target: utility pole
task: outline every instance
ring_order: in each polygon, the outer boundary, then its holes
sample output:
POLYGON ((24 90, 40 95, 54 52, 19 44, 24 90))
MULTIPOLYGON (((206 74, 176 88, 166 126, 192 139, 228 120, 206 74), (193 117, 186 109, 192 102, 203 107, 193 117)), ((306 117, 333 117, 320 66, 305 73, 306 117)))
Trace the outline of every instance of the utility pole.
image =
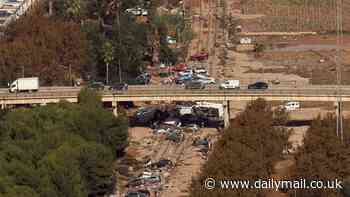
POLYGON ((343 143, 343 127, 342 110, 342 106, 341 85, 341 73, 342 69, 341 56, 341 47, 343 43, 343 39, 342 12, 342 0, 337 0, 336 18, 337 34, 337 48, 336 52, 337 52, 336 58, 336 62, 337 82, 337 119, 336 124, 337 122, 336 129, 336 133, 339 138, 340 136, 340 138, 343 143))
POLYGON ((199 19, 200 27, 200 31, 199 35, 200 35, 199 39, 197 52, 200 51, 202 51, 202 43, 201 45, 202 41, 201 43, 202 39, 202 33, 203 35, 202 28, 202 24, 203 26, 202 21, 202 0, 199 0, 200 4, 200 10, 199 19))
POLYGON ((72 83, 72 77, 71 68, 71 64, 69 64, 69 83, 71 83, 71 85, 75 85, 72 83))
POLYGON ((23 79, 25 76, 25 72, 24 65, 22 65, 22 75, 23 79))
POLYGON ((120 23, 120 4, 118 0, 117 9, 117 18, 118 34, 118 42, 119 52, 118 63, 119 77, 119 81, 121 84, 122 80, 122 76, 121 63, 120 58, 121 60, 121 52, 120 54, 121 48, 121 40, 120 23))
POLYGON ((107 61, 106 66, 106 85, 110 84, 109 83, 109 64, 107 61))

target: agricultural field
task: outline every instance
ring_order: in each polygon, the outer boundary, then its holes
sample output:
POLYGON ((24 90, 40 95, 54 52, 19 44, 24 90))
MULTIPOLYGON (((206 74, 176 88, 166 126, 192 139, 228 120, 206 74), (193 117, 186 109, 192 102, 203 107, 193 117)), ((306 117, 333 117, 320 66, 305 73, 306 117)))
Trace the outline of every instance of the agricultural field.
MULTIPOLYGON (((246 31, 305 31, 328 32, 334 32, 336 28, 336 0, 246 0, 241 2, 242 4, 242 13, 248 15, 261 15, 263 16, 257 19, 244 21, 246 31)), ((350 24, 348 19, 350 19, 350 2, 344 0, 343 7, 343 11, 344 31, 350 31, 350 24)))

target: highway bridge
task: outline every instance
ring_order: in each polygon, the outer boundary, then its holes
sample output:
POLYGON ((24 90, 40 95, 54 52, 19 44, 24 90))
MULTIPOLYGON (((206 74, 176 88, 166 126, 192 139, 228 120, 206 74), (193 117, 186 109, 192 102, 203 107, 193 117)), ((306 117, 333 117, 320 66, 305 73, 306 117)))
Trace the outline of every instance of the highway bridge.
MULTIPOLYGON (((345 86, 341 87, 341 94, 338 94, 336 86, 308 86, 300 87, 278 86, 265 90, 251 90, 247 89, 229 90, 221 90, 216 86, 212 86, 202 90, 189 90, 185 89, 181 86, 154 86, 129 86, 128 91, 101 91, 102 101, 110 103, 113 109, 113 113, 117 116, 118 115, 117 110, 118 102, 127 101, 221 101, 224 105, 224 117, 225 126, 229 126, 229 101, 247 101, 254 100, 258 98, 263 98, 268 101, 322 101, 337 102, 337 96, 340 95, 343 101, 350 101, 350 86, 345 86)), ((81 88, 67 87, 42 87, 38 92, 32 93, 8 93, 8 90, 4 89, 0 89, 0 103, 2 110, 8 106, 25 105, 32 105, 34 104, 45 105, 49 103, 57 103, 63 100, 70 102, 79 102, 77 97, 81 88)))
MULTIPOLYGON (((181 86, 141 86, 129 86, 129 90, 125 91, 101 91, 102 99, 103 102, 120 101, 194 101, 198 100, 209 101, 245 101, 259 98, 263 98, 267 100, 274 101, 296 100, 301 101, 336 101, 337 93, 336 86, 315 86, 295 87, 285 86, 272 88, 265 90, 251 90, 247 89, 229 90, 221 90, 215 86, 201 90, 191 90, 185 89, 181 86)), ((77 96, 81 88, 77 87, 41 87, 38 92, 28 93, 9 93, 7 89, 0 89, 0 104, 31 104, 54 103, 58 102, 60 100, 66 100, 70 102, 77 102, 77 96)), ((342 86, 341 91, 342 101, 350 101, 350 86, 342 86)))
MULTIPOLYGON (((269 101, 286 101, 290 100, 303 101, 328 101, 335 102, 337 99, 337 91, 336 86, 326 86, 284 87, 277 86, 273 88, 265 90, 250 90, 246 89, 232 90, 221 90, 214 86, 203 90, 189 90, 185 89, 181 86, 154 86, 129 86, 128 91, 101 91, 102 99, 103 102, 112 102, 114 103, 122 101, 247 101, 259 98, 263 98, 269 101)), ((10 93, 5 89, 0 89, 0 103, 3 109, 8 105, 29 104, 41 104, 56 103, 61 100, 65 100, 69 102, 77 102, 77 96, 81 88, 69 87, 57 87, 53 88, 47 87, 43 87, 38 92, 30 93, 10 93)), ((343 86, 341 90, 342 101, 350 101, 350 86, 343 86)))

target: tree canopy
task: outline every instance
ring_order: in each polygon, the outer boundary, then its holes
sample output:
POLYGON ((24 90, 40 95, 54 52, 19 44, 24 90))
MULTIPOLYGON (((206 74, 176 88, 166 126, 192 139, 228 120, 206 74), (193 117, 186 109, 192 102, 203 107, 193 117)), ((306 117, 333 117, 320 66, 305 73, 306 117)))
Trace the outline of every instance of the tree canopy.
MULTIPOLYGON (((345 186, 343 191, 344 196, 349 196, 350 165, 350 151, 349 147, 350 143, 350 136, 347 131, 349 130, 349 121, 345 119, 344 128, 345 133, 343 144, 340 139, 336 134, 336 120, 334 115, 329 114, 323 118, 319 117, 313 121, 311 126, 308 130, 304 140, 304 145, 296 156, 296 167, 295 178, 307 178, 310 180, 333 180, 337 179, 344 182, 345 186)), ((339 190, 333 189, 327 190, 296 190, 298 196, 325 197, 329 197, 338 196, 339 190)))
POLYGON ((64 22, 57 20, 52 20, 43 16, 41 11, 31 13, 27 16, 21 18, 9 27, 6 33, 6 37, 0 40, 0 50, 2 55, 0 57, 0 77, 2 81, 10 81, 22 76, 23 69, 25 76, 38 76, 44 84, 49 84, 67 82, 70 71, 72 75, 80 75, 81 67, 87 63, 87 55, 88 43, 86 37, 82 32, 79 25, 71 22, 64 22))
POLYGON ((113 176, 113 162, 116 156, 116 152, 124 149, 127 144, 127 121, 122 118, 115 118, 111 112, 104 110, 100 104, 91 105, 93 101, 100 102, 97 96, 87 90, 81 94, 89 95, 97 99, 81 100, 79 105, 63 102, 57 105, 51 105, 29 109, 20 109, 7 113, 1 121, 0 132, 0 196, 9 197, 18 196, 29 197, 27 196, 42 197, 48 196, 57 197, 81 197, 101 195, 111 193, 115 180, 113 176))
POLYGON ((226 190, 218 189, 208 190, 204 188, 204 180, 210 177, 219 180, 254 180, 258 178, 267 179, 271 176, 274 163, 282 158, 282 151, 289 146, 288 139, 289 131, 282 128, 274 127, 274 123, 273 112, 267 102, 261 99, 259 99, 250 103, 246 108, 231 124, 230 128, 228 128, 214 145, 214 149, 207 162, 204 166, 198 179, 192 182, 191 196, 196 197, 214 197, 239 196, 254 197, 262 194, 262 190, 226 190))

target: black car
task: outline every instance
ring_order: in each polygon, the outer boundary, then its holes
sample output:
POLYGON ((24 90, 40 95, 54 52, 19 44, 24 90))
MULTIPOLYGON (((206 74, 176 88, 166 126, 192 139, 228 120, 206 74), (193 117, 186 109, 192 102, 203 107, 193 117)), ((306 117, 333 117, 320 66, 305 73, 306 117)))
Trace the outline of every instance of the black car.
POLYGON ((148 197, 150 196, 150 192, 148 191, 141 190, 143 191, 138 191, 126 192, 128 193, 124 196, 127 197, 148 197))
POLYGON ((159 162, 153 163, 149 166, 152 168, 161 168, 169 166, 173 166, 173 164, 171 160, 166 159, 162 159, 158 161, 159 162))
POLYGON ((109 87, 109 90, 114 91, 124 91, 128 90, 128 84, 122 83, 118 84, 115 84, 109 87))
POLYGON ((3 18, 8 17, 12 15, 11 13, 7 11, 1 10, 0 13, 0 17, 1 17, 3 18))
POLYGON ((102 82, 91 82, 88 86, 89 89, 99 90, 98 91, 104 90, 104 83, 102 82))
POLYGON ((137 77, 136 78, 136 83, 141 85, 145 85, 149 84, 151 79, 151 75, 148 73, 144 73, 142 74, 137 77))
POLYGON ((135 192, 129 192, 125 194, 125 197, 148 197, 151 195, 146 193, 145 193, 137 191, 135 192))
POLYGON ((203 89, 205 88, 205 84, 199 81, 191 81, 185 84, 185 89, 203 89))
POLYGON ((256 82, 256 83, 248 85, 248 89, 268 89, 268 84, 264 82, 256 82))

